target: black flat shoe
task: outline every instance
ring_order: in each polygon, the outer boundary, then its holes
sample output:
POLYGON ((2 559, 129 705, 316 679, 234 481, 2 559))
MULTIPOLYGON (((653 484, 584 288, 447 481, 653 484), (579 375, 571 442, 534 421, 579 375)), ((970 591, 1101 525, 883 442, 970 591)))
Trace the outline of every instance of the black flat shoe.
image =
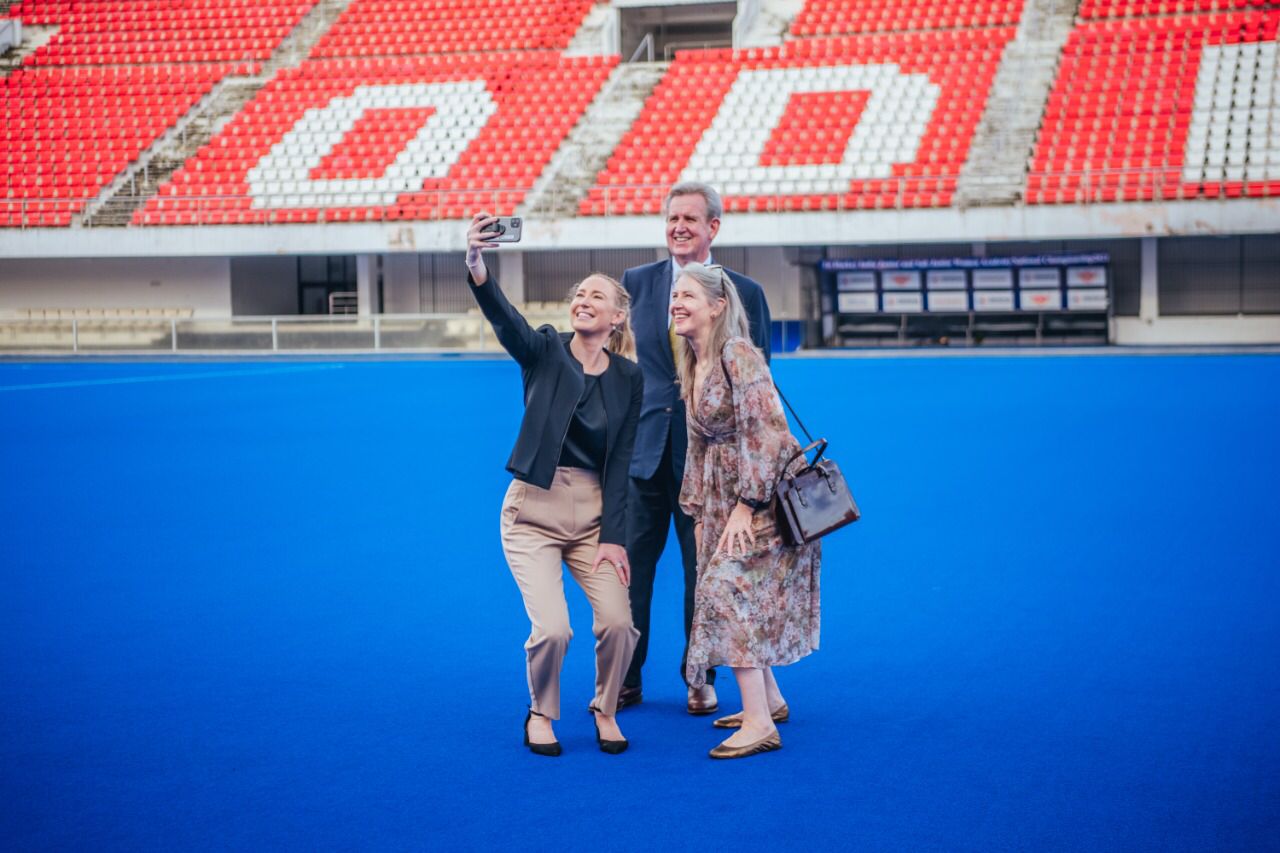
POLYGON ((535 712, 530 709, 525 719, 523 728, 524 734, 524 744, 529 750, 535 754, 554 757, 561 755, 562 750, 561 744, 557 741, 550 743, 532 743, 529 738, 528 733, 528 724, 535 712))
POLYGON ((602 738, 598 721, 594 719, 595 710, 591 708, 593 715, 593 721, 595 725, 597 741, 601 751, 610 754, 619 754, 627 750, 629 743, 626 739, 620 740, 606 740, 602 738))

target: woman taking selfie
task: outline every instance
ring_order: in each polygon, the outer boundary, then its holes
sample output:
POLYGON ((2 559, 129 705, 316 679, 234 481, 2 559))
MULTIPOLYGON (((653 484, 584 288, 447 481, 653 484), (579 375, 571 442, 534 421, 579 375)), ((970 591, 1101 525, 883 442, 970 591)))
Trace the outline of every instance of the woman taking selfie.
POLYGON ((776 724, 789 718, 789 710, 770 667, 796 662, 818 647, 820 543, 791 547, 781 541, 773 510, 774 489, 788 461, 801 447, 791 434, 765 359, 750 341, 748 324, 734 284, 719 266, 686 265, 673 290, 671 309, 674 331, 682 340, 677 357, 677 371, 688 414, 688 455, 680 499, 681 508, 694 519, 698 553, 694 613, 686 673, 690 686, 700 685, 707 669, 721 665, 732 666, 743 701, 743 711, 715 721, 716 727, 739 730, 709 753, 714 758, 738 758, 781 748, 776 724))
POLYGON ((561 334, 549 325, 534 330, 504 296, 482 259, 482 249, 497 248, 488 229, 497 219, 480 212, 470 222, 466 260, 472 292, 503 347, 522 368, 525 408, 519 435, 506 467, 514 478, 506 494, 500 517, 501 541, 511 572, 520 590, 532 628, 526 648, 530 704, 524 727, 524 742, 535 754, 555 756, 562 752, 551 722, 560 718, 560 670, 571 633, 562 580, 563 563, 591 601, 596 642, 596 685, 592 706, 600 749, 618 754, 628 747, 615 719, 619 688, 639 635, 632 625, 628 598, 629 566, 624 547, 628 474, 644 383, 635 359, 627 292, 615 281, 598 273, 587 277, 574 290, 568 307, 573 333, 561 334))

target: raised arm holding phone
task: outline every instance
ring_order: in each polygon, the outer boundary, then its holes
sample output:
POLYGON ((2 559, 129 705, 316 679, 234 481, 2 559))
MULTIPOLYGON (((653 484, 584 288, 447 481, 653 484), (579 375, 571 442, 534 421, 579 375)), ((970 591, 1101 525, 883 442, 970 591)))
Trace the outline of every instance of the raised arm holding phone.
POLYGON ((631 572, 625 548, 629 470, 643 392, 643 377, 635 362, 629 296, 619 283, 602 274, 590 274, 573 289, 568 306, 573 332, 562 334, 549 325, 534 330, 502 293, 481 252, 499 247, 499 237, 510 236, 513 222, 477 212, 468 227, 466 261, 471 292, 502 345, 520 366, 524 385, 525 410, 519 434, 506 466, 513 476, 501 510, 500 529, 504 552, 532 624, 526 648, 530 704, 524 727, 524 743, 536 754, 554 756, 562 752, 551 723, 560 717, 560 670, 571 634, 562 581, 563 565, 586 593, 592 607, 596 657, 595 695, 590 705, 601 750, 619 754, 628 746, 614 718, 623 677, 639 634, 633 626, 627 591, 631 572))

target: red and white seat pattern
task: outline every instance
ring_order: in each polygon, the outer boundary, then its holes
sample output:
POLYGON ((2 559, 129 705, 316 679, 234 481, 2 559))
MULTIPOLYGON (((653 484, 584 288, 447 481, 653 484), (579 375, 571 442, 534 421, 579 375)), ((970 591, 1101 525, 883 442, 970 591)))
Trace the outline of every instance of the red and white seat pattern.
POLYGON ((868 0, 854 3, 847 0, 808 0, 789 29, 793 36, 823 36, 827 35, 1010 25, 1019 22, 1024 0, 965 0, 942 2, 935 0, 868 0))
POLYGON ((1082 0, 1078 13, 1085 20, 1103 18, 1149 16, 1188 13, 1258 9, 1274 4, 1273 0, 1082 0))
POLYGON ((1015 30, 999 29, 797 41, 773 49, 681 51, 579 208, 584 215, 658 212, 666 186, 679 179, 699 179, 719 185, 729 210, 754 211, 949 206, 1003 50, 1015 30))
POLYGON ((560 50, 567 47, 595 0, 531 0, 515 3, 504 0, 355 0, 311 52, 313 57, 412 55, 436 53, 548 49, 560 50))
POLYGON ((266 59, 314 4, 316 0, 21 0, 10 9, 9 15, 29 24, 59 26, 59 30, 51 42, 25 58, 24 65, 70 65, 216 62, 266 59))
POLYGON ((230 66, 170 66, 19 69, 0 79, 0 222, 0 226, 64 226, 122 170, 234 67, 230 66))
POLYGON ((1088 23, 1076 28, 1066 45, 1059 75, 1049 99, 1028 178, 1027 202, 1064 203, 1206 197, 1280 196, 1280 73, 1276 42, 1280 11, 1186 16, 1088 23))
POLYGON ((314 60, 281 72, 225 128, 181 168, 135 216, 135 224, 251 223, 463 218, 482 207, 508 214, 518 205, 618 61, 617 57, 566 58, 552 52, 514 54, 452 55, 412 59, 314 60))

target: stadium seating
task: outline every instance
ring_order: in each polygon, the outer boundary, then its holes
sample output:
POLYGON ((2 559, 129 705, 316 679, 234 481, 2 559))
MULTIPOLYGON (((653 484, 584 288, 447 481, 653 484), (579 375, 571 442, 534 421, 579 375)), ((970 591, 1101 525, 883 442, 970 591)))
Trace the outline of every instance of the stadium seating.
POLYGON ((1275 4, 1269 0, 1082 0, 1078 15, 1083 19, 1164 15, 1182 12, 1187 13, 1256 9, 1275 4))
POLYGON ((314 60, 281 72, 216 136, 178 171, 134 218, 136 224, 253 223, 461 218, 483 205, 507 214, 514 211, 615 65, 618 57, 567 58, 547 52, 356 60, 314 60))
POLYGON ((0 80, 0 226, 64 226, 123 169, 235 66, 227 65, 164 66, 18 69, 0 80))
MULTIPOLYGON (((136 225, 456 218, 481 205, 514 213, 620 57, 568 58, 560 55, 593 5, 592 0, 532 0, 524 5, 481 0, 354 0, 300 66, 282 71, 133 216, 136 225)), ((949 207, 1001 57, 1022 13, 1023 1, 808 0, 780 48, 681 50, 578 208, 581 215, 654 213, 669 183, 694 176, 720 185, 729 210, 743 212, 949 207)), ((1084 0, 1062 58, 1028 170, 1025 201, 1040 204, 1280 196, 1280 3, 1257 0, 1084 0)), ((316 0, 18 0, 9 11, 29 24, 57 25, 59 33, 1 82, 0 226, 64 225, 222 78, 270 56, 316 0)))
POLYGON ((728 210, 745 211, 865 209, 949 206, 1004 47, 1014 34, 1012 27, 989 29, 795 41, 773 49, 681 51, 579 208, 586 215, 657 212, 665 187, 677 179, 697 176, 721 186, 728 210))
POLYGON ((22 0, 11 7, 9 14, 30 24, 59 26, 59 31, 51 42, 25 58, 24 65, 67 65, 177 63, 265 60, 314 4, 316 0, 22 0))
POLYGON ((550 49, 565 49, 593 4, 593 0, 532 0, 516 3, 499 0, 355 0, 312 51, 312 57, 411 55, 438 53, 550 49))
POLYGON ((1059 75, 1048 101, 1027 184, 1029 203, 1082 203, 1206 197, 1280 196, 1280 81, 1276 40, 1280 11, 1164 17, 1087 23, 1076 28, 1065 47, 1059 75))
POLYGON ((854 3, 847 0, 808 0, 789 29, 793 36, 813 36, 955 28, 961 27, 969 28, 1015 24, 1020 18, 1024 0, 961 0, 957 2, 937 2, 933 0, 866 0, 854 3))

